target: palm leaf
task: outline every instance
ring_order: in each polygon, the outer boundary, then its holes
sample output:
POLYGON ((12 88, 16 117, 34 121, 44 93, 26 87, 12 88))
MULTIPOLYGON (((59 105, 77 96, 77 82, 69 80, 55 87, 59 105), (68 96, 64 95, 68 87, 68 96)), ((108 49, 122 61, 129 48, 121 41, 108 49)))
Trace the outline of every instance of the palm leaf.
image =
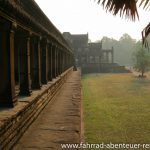
POLYGON ((145 5, 143 6, 144 10, 146 8, 147 10, 150 6, 150 0, 141 0, 141 2, 139 6, 145 5))
POLYGON ((127 17, 131 17, 132 20, 135 20, 136 16, 138 19, 139 17, 136 5, 137 1, 135 0, 97 0, 97 3, 102 5, 105 9, 109 11, 115 15, 119 13, 120 11, 120 13, 121 18, 124 14, 127 17))
MULTIPOLYGON (((139 17, 137 9, 137 3, 139 3, 139 7, 143 7, 143 9, 149 9, 150 7, 150 0, 96 0, 98 4, 101 4, 105 9, 109 11, 114 15, 118 14, 120 11, 120 15, 121 17, 125 15, 125 17, 128 17, 131 18, 134 22, 137 16, 138 20, 139 18, 139 17)), ((146 39, 147 37, 150 33, 150 22, 144 29, 142 32, 142 37, 143 45, 148 46, 147 43, 146 39)))

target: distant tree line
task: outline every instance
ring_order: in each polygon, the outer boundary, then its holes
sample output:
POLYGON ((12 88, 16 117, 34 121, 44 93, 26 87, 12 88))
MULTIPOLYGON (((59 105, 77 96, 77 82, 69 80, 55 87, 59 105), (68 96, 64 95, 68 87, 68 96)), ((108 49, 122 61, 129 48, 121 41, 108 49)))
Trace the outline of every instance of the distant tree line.
MULTIPOLYGON (((114 47, 114 62, 118 63, 120 65, 129 66, 133 66, 134 64, 133 58, 133 54, 139 49, 141 48, 142 42, 141 40, 137 41, 130 36, 130 35, 126 33, 124 34, 123 34, 121 38, 118 40, 104 36, 101 41, 104 49, 111 49, 109 48, 114 47)), ((150 41, 150 36, 149 38, 148 36, 148 42, 149 40, 150 41)), ((150 42, 149 42, 149 44, 150 46, 150 42)), ((96 41, 99 42, 100 42, 100 41, 96 41)))

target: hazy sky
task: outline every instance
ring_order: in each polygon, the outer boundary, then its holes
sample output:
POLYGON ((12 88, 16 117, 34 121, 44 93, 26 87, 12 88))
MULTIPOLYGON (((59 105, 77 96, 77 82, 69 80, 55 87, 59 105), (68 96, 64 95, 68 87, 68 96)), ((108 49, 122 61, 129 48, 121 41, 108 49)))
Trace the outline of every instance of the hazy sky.
POLYGON ((98 5, 97 4, 94 0, 35 0, 43 11, 57 28, 60 32, 69 32, 73 34, 83 34, 89 33, 89 39, 93 41, 99 40, 104 36, 111 37, 109 38, 119 39, 124 33, 128 33, 132 38, 137 39, 141 39, 141 32, 144 27, 150 22, 150 12, 140 9, 139 12, 140 17, 140 21, 136 20, 138 21, 132 22, 131 20, 123 18, 122 20, 119 15, 115 16, 114 16, 108 12, 105 11, 102 6, 98 5))

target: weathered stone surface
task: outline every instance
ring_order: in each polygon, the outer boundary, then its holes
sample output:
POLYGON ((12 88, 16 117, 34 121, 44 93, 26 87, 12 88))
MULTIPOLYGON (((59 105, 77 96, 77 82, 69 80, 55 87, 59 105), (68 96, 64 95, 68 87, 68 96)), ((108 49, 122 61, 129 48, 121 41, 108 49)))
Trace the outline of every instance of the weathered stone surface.
POLYGON ((72 69, 69 69, 59 77, 48 84, 42 87, 41 90, 35 90, 32 95, 33 96, 27 97, 21 97, 19 98, 19 102, 17 106, 13 108, 9 109, 1 109, 0 112, 0 148, 1 150, 6 149, 12 149, 13 146, 23 134, 34 120, 36 119, 39 114, 49 102, 56 93, 60 88, 64 82, 64 81, 71 72, 72 69))
POLYGON ((81 88, 80 77, 80 73, 78 70, 77 72, 73 72, 69 77, 66 82, 62 87, 61 89, 53 99, 45 108, 40 115, 36 120, 29 128, 14 148, 14 150, 38 149, 42 150, 46 149, 51 150, 61 150, 61 144, 68 143, 80 143, 81 123, 81 88))

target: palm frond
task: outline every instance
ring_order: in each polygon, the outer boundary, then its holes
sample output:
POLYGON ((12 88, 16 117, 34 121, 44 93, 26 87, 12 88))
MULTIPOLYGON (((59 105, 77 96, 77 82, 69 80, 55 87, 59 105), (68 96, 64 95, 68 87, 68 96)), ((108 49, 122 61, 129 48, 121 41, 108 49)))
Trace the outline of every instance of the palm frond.
POLYGON ((132 20, 135 20, 136 16, 139 20, 139 17, 136 5, 137 1, 135 0, 97 0, 97 3, 102 5, 105 9, 109 11, 115 15, 119 13, 120 11, 120 13, 121 18, 124 14, 127 17, 131 17, 132 20))
POLYGON ((139 4, 140 8, 143 4, 144 5, 143 8, 146 9, 150 8, 150 0, 141 0, 140 5, 139 4))
POLYGON ((148 43, 146 39, 150 33, 150 23, 143 29, 142 34, 142 42, 145 47, 148 47, 148 43))
MULTIPOLYGON (((142 34, 142 41, 143 45, 149 49, 149 44, 148 46, 147 38, 150 33, 150 23, 148 23, 148 25, 143 29, 142 34)), ((139 0, 140 2, 140 3, 139 7, 143 7, 143 9, 150 9, 150 0, 139 0)))
MULTIPOLYGON (((131 18, 134 22, 137 16, 138 20, 139 18, 139 17, 137 9, 137 3, 139 3, 139 7, 143 7, 143 9, 150 9, 150 0, 94 0, 99 4, 101 4, 104 8, 105 9, 109 11, 114 15, 118 14, 120 11, 120 15, 121 17, 125 15, 125 17, 128 17, 131 18)), ((147 37, 150 33, 150 22, 144 29, 142 32, 142 37, 143 45, 145 45, 145 47, 148 47, 147 41, 146 39, 147 37)))

